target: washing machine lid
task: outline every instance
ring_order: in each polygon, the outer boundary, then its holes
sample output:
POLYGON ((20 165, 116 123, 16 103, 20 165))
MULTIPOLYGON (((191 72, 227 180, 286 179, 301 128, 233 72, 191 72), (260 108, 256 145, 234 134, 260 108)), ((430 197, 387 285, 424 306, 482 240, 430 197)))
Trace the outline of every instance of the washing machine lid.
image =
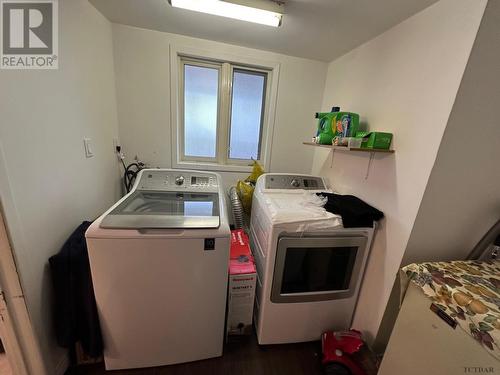
POLYGON ((208 192, 180 192, 164 191, 136 190, 104 217, 100 224, 100 228, 123 229, 157 229, 166 228, 170 229, 193 228, 218 228, 220 224, 219 209, 219 198, 218 193, 208 192))

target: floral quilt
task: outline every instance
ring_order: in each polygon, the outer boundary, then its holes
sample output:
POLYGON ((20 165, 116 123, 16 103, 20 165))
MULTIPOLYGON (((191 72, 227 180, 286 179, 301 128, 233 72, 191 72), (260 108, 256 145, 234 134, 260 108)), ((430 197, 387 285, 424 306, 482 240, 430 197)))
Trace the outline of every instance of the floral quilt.
POLYGON ((450 262, 433 262, 407 265, 402 269, 402 273, 419 286, 428 297, 433 301, 435 305, 457 321, 461 328, 471 335, 489 352, 498 359, 500 358, 500 261, 490 262, 468 261, 454 261, 450 262))

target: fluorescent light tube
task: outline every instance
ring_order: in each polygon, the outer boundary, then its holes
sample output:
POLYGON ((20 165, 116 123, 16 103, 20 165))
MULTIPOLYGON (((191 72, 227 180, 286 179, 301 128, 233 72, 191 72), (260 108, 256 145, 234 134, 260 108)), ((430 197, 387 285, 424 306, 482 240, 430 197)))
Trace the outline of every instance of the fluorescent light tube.
POLYGON ((216 15, 266 25, 276 27, 280 26, 282 17, 281 13, 274 12, 233 3, 227 1, 215 0, 169 0, 170 4, 174 7, 216 15))

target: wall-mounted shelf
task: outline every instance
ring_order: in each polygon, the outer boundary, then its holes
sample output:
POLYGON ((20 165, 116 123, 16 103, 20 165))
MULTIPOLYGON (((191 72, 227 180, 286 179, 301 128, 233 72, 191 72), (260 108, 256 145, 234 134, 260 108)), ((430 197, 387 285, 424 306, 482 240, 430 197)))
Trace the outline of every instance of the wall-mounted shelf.
POLYGON ((344 146, 340 146, 326 145, 318 144, 311 142, 303 142, 304 145, 308 145, 318 147, 328 148, 328 149, 344 151, 358 152, 379 153, 394 153, 395 151, 396 150, 379 149, 357 148, 351 148, 344 146))
POLYGON ((326 148, 332 150, 331 168, 333 165, 334 156, 336 151, 346 152, 350 152, 369 153, 370 155, 368 162, 365 178, 366 179, 368 178, 371 165, 376 153, 377 154, 391 154, 395 152, 395 150, 379 149, 355 148, 351 148, 343 146, 326 145, 318 144, 311 142, 303 142, 304 145, 314 146, 317 147, 326 148))

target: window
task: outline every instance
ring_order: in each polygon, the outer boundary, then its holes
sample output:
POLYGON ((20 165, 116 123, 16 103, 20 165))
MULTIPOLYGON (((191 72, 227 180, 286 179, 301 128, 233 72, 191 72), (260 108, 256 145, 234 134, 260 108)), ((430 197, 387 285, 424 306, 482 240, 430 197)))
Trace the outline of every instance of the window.
POLYGON ((263 112, 265 105, 265 93, 267 74, 265 73, 233 69, 232 82, 231 110, 230 125, 229 159, 259 159, 260 155, 260 150, 263 116, 263 112))
POLYGON ((211 59, 202 59, 178 56, 177 136, 173 138, 174 148, 177 152, 177 166, 204 167, 211 169, 222 166, 240 166, 239 170, 244 170, 243 166, 247 166, 252 158, 266 165, 270 136, 272 132, 271 99, 273 67, 267 68, 237 63, 224 62, 211 59))
POLYGON ((187 63, 184 67, 184 155, 191 157, 216 158, 216 152, 217 128, 218 111, 219 69, 205 66, 189 65, 187 63))

